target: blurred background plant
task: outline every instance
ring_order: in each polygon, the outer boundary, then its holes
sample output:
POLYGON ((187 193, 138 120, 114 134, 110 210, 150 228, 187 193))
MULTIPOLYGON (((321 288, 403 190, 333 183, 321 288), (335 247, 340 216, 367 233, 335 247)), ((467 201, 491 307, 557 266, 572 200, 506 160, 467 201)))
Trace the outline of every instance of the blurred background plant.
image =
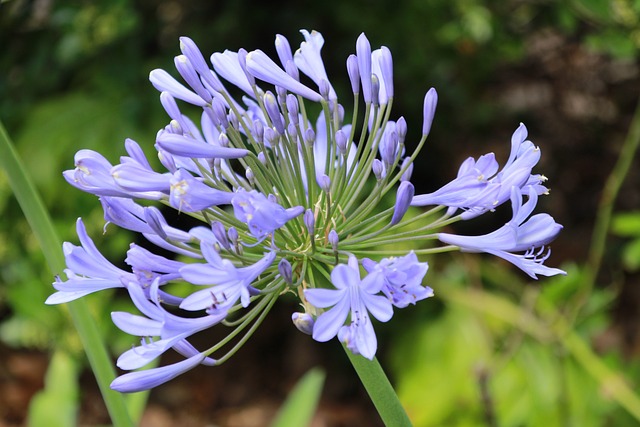
MULTIPOLYGON (((113 160, 123 154, 122 142, 127 136, 152 149, 155 133, 167 121, 147 77, 152 68, 172 69, 180 35, 189 35, 204 52, 259 48, 272 53, 275 34, 284 34, 296 46, 299 28, 318 29, 326 37, 325 63, 338 93, 349 93, 344 60, 353 50, 358 33, 365 32, 373 45, 387 45, 394 55, 396 92, 393 115, 406 117, 409 126, 408 141, 419 139, 422 97, 427 87, 436 86, 441 99, 430 139, 413 179, 421 193, 433 190, 452 178, 462 159, 491 151, 506 159, 509 137, 520 121, 526 123, 531 139, 543 149, 542 165, 554 195, 540 202, 566 228, 553 246, 553 261, 569 271, 569 276, 532 283, 511 267, 492 260, 455 254, 431 259, 427 280, 437 297, 401 314, 391 325, 380 325, 380 356, 416 426, 602 426, 631 426, 640 423, 640 405, 634 390, 640 380, 640 171, 635 151, 640 138, 634 113, 640 92, 640 3, 630 0, 574 0, 570 1, 482 0, 276 2, 228 1, 91 1, 11 0, 0 2, 0 114, 63 239, 74 241, 74 220, 81 215, 98 246, 115 262, 120 262, 132 236, 123 231, 102 233, 102 209, 93 197, 67 186, 60 173, 73 165, 73 153, 82 148, 95 149, 113 160)), ((5 174, 0 178, 0 425, 44 425, 102 425, 109 422, 66 309, 43 306, 52 281, 39 246, 15 200, 5 174)), ((223 368, 205 368, 152 392, 141 422, 151 425, 265 425, 294 383, 311 367, 322 366, 328 374, 316 421, 320 425, 380 425, 338 346, 318 345, 291 328, 285 301, 248 346, 223 368)), ((114 294, 90 299, 90 307, 113 355, 132 345, 130 339, 110 324, 109 313, 126 303, 114 294)), ((505 221, 509 212, 499 212, 456 230, 473 234, 505 221)))

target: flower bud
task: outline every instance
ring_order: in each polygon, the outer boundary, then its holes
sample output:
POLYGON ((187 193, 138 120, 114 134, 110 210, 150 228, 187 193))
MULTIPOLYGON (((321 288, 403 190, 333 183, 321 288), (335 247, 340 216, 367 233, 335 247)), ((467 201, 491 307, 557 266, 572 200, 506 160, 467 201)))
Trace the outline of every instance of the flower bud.
POLYGON ((279 140, 280 135, 272 128, 269 127, 264 129, 264 138, 268 144, 272 147, 276 145, 279 140))
POLYGON ((311 128, 307 128, 304 135, 305 139, 305 143, 306 143, 309 145, 313 145, 315 141, 315 137, 316 137, 314 130, 311 128))
POLYGON ((290 139, 292 142, 297 144, 298 140, 298 134, 296 125, 292 122, 290 122, 287 127, 287 131, 290 139))
POLYGON ((259 161, 265 166, 267 165, 267 160, 265 156, 264 152, 260 151, 257 156, 259 161))
POLYGON ((355 95, 359 93, 360 86, 359 81, 360 77, 359 73, 357 56, 351 54, 347 60, 347 69, 351 85, 352 91, 355 95))
POLYGON ((406 120, 401 116, 396 122, 396 130, 398 137, 399 142, 402 143, 404 142, 406 137, 407 131, 408 130, 406 120))
POLYGON ((261 120, 255 120, 253 124, 253 131, 254 129, 253 135, 257 142, 261 143, 263 142, 264 132, 264 126, 261 120))
POLYGON ((413 171, 414 165, 410 157, 406 157, 403 161, 401 168, 401 169, 405 169, 405 170, 400 179, 402 181, 408 181, 412 178, 411 177, 413 171))
POLYGON ((226 231, 222 223, 218 221, 214 221, 211 225, 212 230, 215 237, 219 244, 223 247, 228 250, 230 249, 230 245, 227 236, 226 231))
POLYGON ((305 313, 296 312, 292 314, 292 320, 297 329, 304 333, 308 335, 312 335, 313 331, 314 321, 313 317, 309 314, 305 313))
POLYGON ((303 219, 305 225, 310 236, 313 238, 315 230, 315 220, 314 215, 311 209, 307 209, 304 214, 303 219))
POLYGON ((364 33, 361 33, 356 42, 356 49, 358 66, 362 87, 363 96, 365 103, 370 103, 372 98, 371 69, 371 47, 369 42, 364 33))
POLYGON ((227 113, 226 108, 224 104, 216 95, 211 102, 211 108, 215 117, 214 122, 218 124, 224 128, 224 129, 228 128, 229 124, 227 117, 227 113))
POLYGON ((423 128, 422 135, 425 136, 429 134, 434 117, 438 98, 436 90, 432 87, 426 94, 424 99, 423 114, 423 128))
POLYGON ((328 237, 328 241, 331 245, 334 252, 337 252, 338 245, 339 241, 339 237, 335 229, 332 229, 329 233, 328 237))
POLYGON ((290 122, 298 126, 299 120, 299 104, 296 96, 292 94, 288 94, 286 98, 286 104, 290 122))
POLYGON ((218 138, 218 142, 221 147, 229 147, 229 140, 228 136, 224 133, 221 133, 218 138))
POLYGON ((255 85, 255 79, 253 75, 248 72, 246 64, 246 58, 248 54, 248 53, 245 48, 240 48, 238 51, 238 60, 239 64, 251 86, 254 87, 255 85))
POLYGON ((391 221, 391 225, 394 225, 400 222, 402 218, 407 211, 415 193, 414 186, 408 181, 402 181, 398 188, 395 206, 394 207, 394 212, 391 221))
POLYGON ((272 92, 268 91, 263 95, 263 100, 266 112, 274 127, 277 132, 282 135, 285 131, 284 126, 284 122, 281 115, 276 98, 272 92))
POLYGON ((283 67, 285 67, 288 61, 293 61, 293 58, 291 48, 287 38, 279 34, 276 36, 275 45, 276 51, 283 67))
POLYGON ((379 104, 379 100, 380 84, 379 79, 376 74, 372 74, 371 77, 371 101, 374 106, 378 106, 379 104))
POLYGON ((340 154, 345 155, 347 152, 347 137, 343 131, 342 130, 338 130, 335 134, 335 140, 337 148, 340 154))
POLYGON ((331 181, 329 177, 325 174, 323 174, 318 177, 318 184, 322 190, 326 193, 329 193, 331 188, 331 181))
POLYGON ((233 245, 237 247, 239 237, 237 229, 235 227, 231 226, 228 230, 227 234, 228 234, 229 239, 233 245))
POLYGON ((326 79, 322 79, 319 84, 319 91, 323 98, 328 100, 330 95, 331 87, 329 83, 326 79))
POLYGON ((385 173, 385 169, 383 163, 378 159, 374 159, 372 166, 372 170, 374 174, 374 175, 378 181, 382 180, 386 175, 385 173))
POLYGON ((251 186, 255 187, 255 175, 250 167, 246 169, 245 175, 251 186))
POLYGON ((279 263, 278 265, 278 269, 280 274, 287 284, 288 283, 290 286, 293 282, 293 274, 292 267, 290 263, 286 258, 282 258, 279 263))

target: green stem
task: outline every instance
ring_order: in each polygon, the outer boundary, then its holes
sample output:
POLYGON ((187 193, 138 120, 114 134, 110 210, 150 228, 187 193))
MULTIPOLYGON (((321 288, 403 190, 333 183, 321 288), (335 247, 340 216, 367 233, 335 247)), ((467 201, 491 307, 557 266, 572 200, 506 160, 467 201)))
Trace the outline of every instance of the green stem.
POLYGON ((585 277, 584 284, 578 292, 574 301, 576 301, 568 317, 570 321, 574 321, 586 303, 595 284, 605 250, 607 237, 610 226, 615 201, 619 193, 620 189, 632 166, 634 157, 640 145, 640 100, 635 111, 626 137, 617 160, 606 182, 601 195, 597 212, 588 255, 585 265, 585 277))
MULTIPOLYGON (((65 267, 65 261, 61 248, 62 244, 54 228, 50 217, 38 193, 28 175, 8 135, 0 121, 0 165, 7 175, 15 196, 22 209, 24 214, 41 246, 48 265, 53 275, 62 272, 65 267)), ((134 425, 128 413, 124 398, 122 395, 110 389, 109 385, 115 377, 112 363, 97 327, 97 323, 90 313, 87 304, 81 299, 68 304, 69 310, 86 352, 90 364, 95 375, 104 400, 114 425, 123 427, 134 425)))
POLYGON ((376 358, 369 360, 359 355, 354 355, 347 347, 343 345, 345 351, 378 412, 385 425, 391 427, 409 427, 413 425, 401 404, 391 384, 376 358))

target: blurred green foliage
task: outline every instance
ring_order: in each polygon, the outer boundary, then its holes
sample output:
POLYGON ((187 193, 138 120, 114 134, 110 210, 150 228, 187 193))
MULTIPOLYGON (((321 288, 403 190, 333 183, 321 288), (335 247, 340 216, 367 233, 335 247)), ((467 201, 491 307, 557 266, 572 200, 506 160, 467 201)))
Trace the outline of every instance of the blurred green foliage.
MULTIPOLYGON (((7 126, 52 215, 61 238, 75 242, 74 219, 81 216, 99 248, 115 263, 120 265, 132 236, 121 230, 102 233, 102 211, 95 198, 68 186, 60 173, 73 167, 73 154, 82 147, 99 151, 114 163, 123 153, 123 138, 133 137, 151 152, 155 132, 167 121, 146 75, 153 67, 172 68, 172 57, 178 53, 177 37, 184 34, 194 39, 205 53, 242 47, 270 50, 275 33, 285 34, 295 46, 299 28, 319 29, 327 40, 326 64, 339 93, 349 91, 343 63, 360 31, 366 32, 373 45, 386 44, 394 54, 397 101, 393 111, 408 118, 410 138, 419 132, 423 88, 437 87, 441 99, 432 143, 446 150, 451 136, 461 129, 487 129, 487 123, 506 121, 504 112, 480 93, 499 67, 523 61, 525 36, 542 28, 552 27, 592 50, 636 61, 640 47, 640 0, 515 1, 483 0, 336 1, 307 3, 282 0, 267 4, 247 0, 220 2, 139 2, 124 0, 35 2, 12 0, 0 3, 0 40, 5 41, 0 59, 0 117, 7 126)), ((563 334, 554 329, 556 316, 562 315, 583 283, 581 263, 569 268, 570 276, 531 284, 502 263, 453 257, 431 263, 428 281, 436 291, 437 309, 419 309, 396 320, 389 357, 400 396, 416 426, 563 426, 638 425, 610 394, 608 388, 566 345, 563 334)), ((41 253, 14 199, 4 175, 0 174, 0 339, 9 346, 42 349, 64 348, 79 360, 54 358, 46 381, 79 373, 81 348, 64 308, 42 305, 52 290, 41 253)), ((575 323, 574 333, 589 344, 611 329, 617 287, 597 286, 575 323)), ((636 273, 640 266, 640 213, 617 214, 611 231, 628 239, 620 251, 626 270, 636 273)), ((625 373, 627 381, 635 385, 640 379, 638 360, 625 358, 620 347, 610 346, 596 351, 611 370, 625 373)), ((42 394, 34 403, 33 421, 54 407, 77 399, 77 390, 70 384, 65 395, 42 394)), ((103 295, 89 299, 97 317, 105 319, 128 302, 103 295)), ((107 321, 99 323, 115 354, 131 343, 107 321)), ((431 163, 420 172, 426 180, 439 170, 431 163)), ((71 420, 73 409, 65 408, 60 419, 71 420)))
POLYGON ((612 226, 612 232, 617 235, 628 239, 622 249, 622 258, 623 264, 630 272, 637 272, 640 268, 640 212, 625 212, 617 214, 613 219, 612 226))
MULTIPOLYGON (((445 304, 443 313, 429 322, 413 322, 397 341, 392 357, 398 392, 415 424, 419 426, 469 426, 486 425, 509 426, 562 426, 567 425, 596 426, 609 425, 622 426, 635 425, 636 421, 609 396, 605 383, 591 374, 590 370, 564 341, 564 336, 554 329, 553 323, 558 312, 545 313, 544 306, 563 306, 584 282, 578 266, 568 266, 568 276, 550 279, 541 287, 526 283, 492 262, 480 262, 470 268, 470 258, 448 262, 437 275, 432 275, 431 284, 445 304)), ((615 294, 609 290, 597 290, 589 301, 588 314, 574 332, 584 339, 593 339, 605 333, 611 322, 608 311, 615 294)), ((604 355, 609 366, 632 377, 640 374, 640 361, 625 361, 616 350, 608 350, 604 355)))

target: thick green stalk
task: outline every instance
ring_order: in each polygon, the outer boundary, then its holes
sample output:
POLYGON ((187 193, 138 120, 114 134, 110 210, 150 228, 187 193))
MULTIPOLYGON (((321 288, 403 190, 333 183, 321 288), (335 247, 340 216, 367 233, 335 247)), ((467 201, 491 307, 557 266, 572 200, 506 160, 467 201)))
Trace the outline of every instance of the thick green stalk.
MULTIPOLYGON (((20 206, 42 248, 45 258, 52 273, 57 274, 63 271, 65 263, 61 247, 61 242, 55 231, 49 215, 33 184, 30 179, 1 122, 0 123, 0 165, 7 174, 11 187, 20 206)), ((114 425, 120 427, 133 426, 124 399, 122 395, 110 389, 109 385, 115 376, 111 361, 96 325, 96 321, 91 315, 85 301, 80 300, 67 304, 73 321, 77 329, 114 425)), ((43 305, 43 310, 52 309, 43 305)))
POLYGON ((347 347, 342 345, 359 377, 385 425, 391 427, 409 427, 413 425, 401 404, 391 384, 376 358, 369 360, 359 355, 354 355, 347 347))

